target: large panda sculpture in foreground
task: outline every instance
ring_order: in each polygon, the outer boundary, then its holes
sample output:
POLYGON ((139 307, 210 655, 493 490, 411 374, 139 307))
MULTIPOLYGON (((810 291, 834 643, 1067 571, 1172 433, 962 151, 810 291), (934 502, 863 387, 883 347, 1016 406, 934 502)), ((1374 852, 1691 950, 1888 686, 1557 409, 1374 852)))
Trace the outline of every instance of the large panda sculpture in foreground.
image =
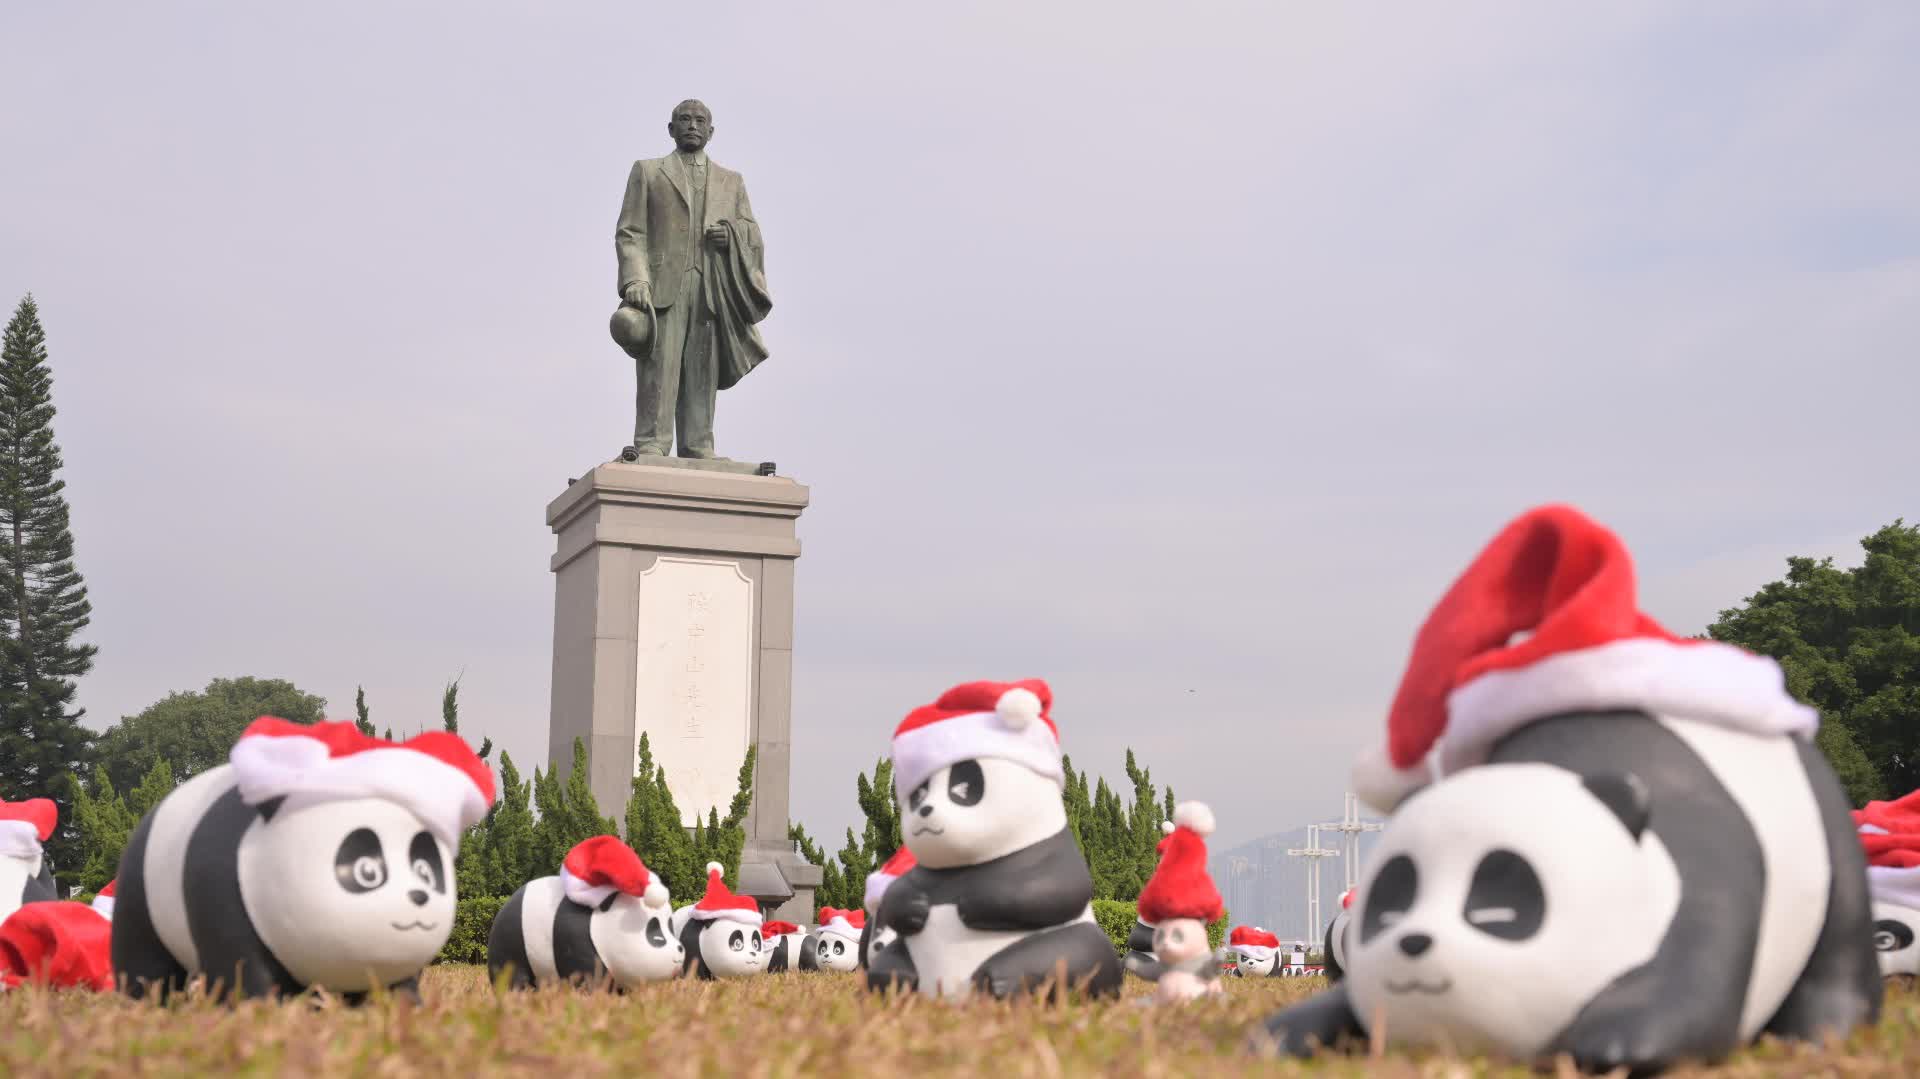
POLYGON ((891 744, 895 791, 905 840, 918 864, 886 888, 876 925, 899 933, 899 942, 873 955, 867 977, 871 989, 912 988, 924 995, 957 999, 979 991, 1001 998, 1046 987, 1057 993, 1056 973, 1063 965, 1069 987, 1097 995, 1118 994, 1122 977, 1118 955, 1092 914, 1092 876, 1067 824, 1062 796, 1061 752, 1045 683, 1035 680, 1015 684, 973 683, 951 689, 932 705, 915 710, 898 726, 891 744))
POLYGON ((709 862, 707 891, 700 902, 672 914, 685 954, 685 968, 702 980, 742 977, 761 972, 768 958, 763 946, 762 928, 765 920, 754 898, 734 895, 724 883, 721 863, 709 862))
POLYGON ((559 982, 598 987, 604 980, 624 989, 681 975, 685 949, 670 931, 671 901, 664 883, 650 873, 637 854, 617 837, 608 835, 587 839, 568 852, 557 876, 537 878, 520 887, 494 918, 488 940, 488 971, 493 979, 507 972, 511 989, 559 982))
POLYGON ((416 976, 448 940, 456 906, 452 860, 462 831, 483 817, 494 797, 492 774, 458 735, 436 730, 398 744, 362 735, 350 721, 302 725, 266 716, 248 726, 225 764, 194 777, 167 795, 134 829, 120 864, 112 929, 112 963, 128 994, 167 993, 204 974, 218 995, 293 995, 313 986, 356 1001, 381 988, 417 996, 416 976))
POLYGON ((0 920, 27 903, 59 899, 59 889, 42 846, 57 826, 57 806, 47 798, 35 798, 17 802, 0 801, 0 920))
POLYGON ((1388 754, 1355 767, 1355 788, 1370 805, 1394 810, 1364 872, 1346 945, 1345 979, 1331 990, 1272 1017, 1258 1044, 1292 1053, 1349 1041, 1361 1043, 1377 1017, 1390 1043, 1448 1046, 1530 1060, 1566 1053, 1583 1069, 1651 1072, 1681 1060, 1716 1060, 1762 1033, 1812 1040, 1876 1020, 1882 988, 1873 952, 1863 858, 1842 788, 1810 740, 1817 716, 1788 696, 1775 663, 1719 643, 1675 638, 1635 609, 1631 566, 1617 539, 1573 509, 1551 506, 1525 515, 1500 535, 1443 599, 1421 632, 1390 716, 1388 754))
POLYGON ((1893 801, 1871 801, 1853 814, 1869 865, 1867 869, 1873 907, 1873 939, 1883 976, 1913 979, 1920 974, 1920 790, 1893 801))

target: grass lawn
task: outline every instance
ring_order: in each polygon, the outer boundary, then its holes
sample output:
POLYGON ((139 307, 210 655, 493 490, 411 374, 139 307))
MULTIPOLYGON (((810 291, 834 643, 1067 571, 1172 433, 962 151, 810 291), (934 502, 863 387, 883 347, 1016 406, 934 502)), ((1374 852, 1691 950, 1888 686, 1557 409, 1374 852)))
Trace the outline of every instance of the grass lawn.
MULTIPOLYGON (((857 975, 781 974, 732 983, 668 983, 625 997, 552 990, 496 998, 479 967, 445 966, 430 969, 423 983, 425 1007, 387 1001, 363 1008, 247 1003, 231 1011, 195 1001, 164 1009, 109 995, 51 994, 25 990, 0 995, 0 1076, 152 1075, 469 1076, 653 1076, 936 1075, 992 1077, 1084 1075, 1171 1076, 1236 1074, 1429 1076, 1530 1075, 1531 1071, 1436 1055, 1333 1059, 1306 1063, 1257 1061, 1243 1052, 1246 1035, 1261 1017, 1320 986, 1319 979, 1229 980, 1224 1001, 1176 1009, 1135 1006, 1145 986, 1131 979, 1123 1002, 1053 1008, 983 1002, 956 1007, 911 1000, 888 1003, 859 992, 857 975)), ((1820 1051, 1764 1044, 1720 1068, 1673 1073, 1751 1076, 1920 1076, 1920 995, 1895 992, 1880 1028, 1820 1051)))

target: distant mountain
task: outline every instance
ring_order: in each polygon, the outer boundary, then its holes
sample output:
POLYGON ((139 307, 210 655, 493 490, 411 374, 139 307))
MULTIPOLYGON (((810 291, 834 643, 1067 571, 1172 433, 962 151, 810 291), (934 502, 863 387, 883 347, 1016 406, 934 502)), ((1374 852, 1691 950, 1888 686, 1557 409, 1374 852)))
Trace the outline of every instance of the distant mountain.
MULTIPOLYGON (((1303 940, 1317 949, 1328 923, 1337 911, 1339 897, 1346 885, 1342 857, 1320 858, 1320 924, 1309 928, 1307 904, 1308 859, 1286 855, 1287 849, 1307 847, 1306 826, 1273 834, 1234 848, 1213 853, 1208 868, 1222 895, 1233 925, 1257 925, 1280 936, 1283 941, 1303 940)), ((1360 835, 1360 858, 1363 862, 1379 832, 1360 835)), ((1322 832, 1321 847, 1340 850, 1339 834, 1322 832)))

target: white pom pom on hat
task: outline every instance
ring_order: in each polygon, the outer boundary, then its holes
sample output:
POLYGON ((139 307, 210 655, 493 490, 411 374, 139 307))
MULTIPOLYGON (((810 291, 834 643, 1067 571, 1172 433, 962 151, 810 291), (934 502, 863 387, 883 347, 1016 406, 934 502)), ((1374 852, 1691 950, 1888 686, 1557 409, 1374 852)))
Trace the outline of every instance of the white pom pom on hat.
POLYGON ((1011 730, 1022 730, 1038 720, 1042 713, 1042 704, 1038 696, 1030 690, 1022 687, 1015 687, 1004 692, 996 702, 995 711, 1002 725, 1011 730))
POLYGON ((1179 827, 1186 827, 1202 837, 1212 834, 1215 829, 1215 817, 1210 808, 1202 802, 1192 801, 1183 803, 1176 807, 1173 823, 1179 827))
POLYGON ((1174 821, 1170 820, 1164 820, 1161 825, 1161 830, 1164 835, 1171 835, 1176 828, 1174 821))

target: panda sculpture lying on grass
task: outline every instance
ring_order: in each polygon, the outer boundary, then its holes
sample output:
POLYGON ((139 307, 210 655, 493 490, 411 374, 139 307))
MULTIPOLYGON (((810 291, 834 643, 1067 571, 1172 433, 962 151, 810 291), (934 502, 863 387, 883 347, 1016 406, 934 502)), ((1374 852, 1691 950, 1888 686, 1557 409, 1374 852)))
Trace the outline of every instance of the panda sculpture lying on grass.
POLYGON ((1232 929, 1228 941, 1228 949, 1235 957, 1234 976, 1244 978, 1280 977, 1280 942, 1277 935, 1256 926, 1237 926, 1232 929))
POLYGON ((1797 1040, 1844 1032, 1876 1019, 1882 991, 1871 942, 1865 868, 1843 791, 1810 739, 1817 717, 1786 694, 1777 665, 1720 643, 1674 638, 1635 609, 1631 568, 1617 538, 1571 509, 1549 506, 1509 525, 1443 600, 1422 630, 1390 717, 1389 759, 1356 767, 1355 787, 1370 804, 1396 809, 1369 860, 1354 906, 1341 984, 1270 1019, 1261 1045, 1294 1054, 1364 1036, 1379 1021, 1389 1042, 1495 1052, 1527 1061, 1564 1053, 1585 1069, 1649 1072, 1682 1060, 1716 1060, 1764 1032, 1797 1040), (1430 751, 1443 777, 1427 786, 1430 751))
POLYGON ((765 919, 753 897, 734 895, 724 883, 721 863, 709 862, 707 891, 699 903, 675 911, 672 918, 685 953, 684 967, 702 980, 750 976, 761 971, 768 959, 761 931, 765 919))
POLYGON ((361 735, 351 721, 303 725, 265 716, 249 726, 230 753, 229 763, 196 776, 169 793, 134 829, 120 863, 111 939, 113 969, 129 994, 167 993, 204 974, 217 995, 289 995, 320 987, 353 1001, 379 989, 417 995, 417 975, 449 939, 455 910, 453 858, 461 832, 483 817, 494 796, 492 774, 458 735, 436 730, 397 744, 361 735))
POLYGON ((1889 978, 1913 978, 1920 975, 1920 790, 1893 801, 1872 801, 1853 815, 1869 865, 1867 869, 1872 902, 1873 938, 1882 974, 1889 978))
POLYGON ((605 980, 622 989, 681 975, 685 949, 669 928, 672 911, 668 891, 631 848, 614 836, 598 836, 576 845, 564 858, 559 875, 534 879, 517 890, 495 917, 488 939, 488 971, 494 979, 506 970, 511 988, 528 988, 539 984, 568 983, 598 986, 605 980))
POLYGON ((1336 983, 1343 978, 1346 952, 1346 945, 1350 924, 1350 910, 1354 894, 1353 889, 1347 889, 1340 897, 1340 911, 1329 923, 1324 936, 1322 952, 1324 974, 1330 983, 1336 983))

